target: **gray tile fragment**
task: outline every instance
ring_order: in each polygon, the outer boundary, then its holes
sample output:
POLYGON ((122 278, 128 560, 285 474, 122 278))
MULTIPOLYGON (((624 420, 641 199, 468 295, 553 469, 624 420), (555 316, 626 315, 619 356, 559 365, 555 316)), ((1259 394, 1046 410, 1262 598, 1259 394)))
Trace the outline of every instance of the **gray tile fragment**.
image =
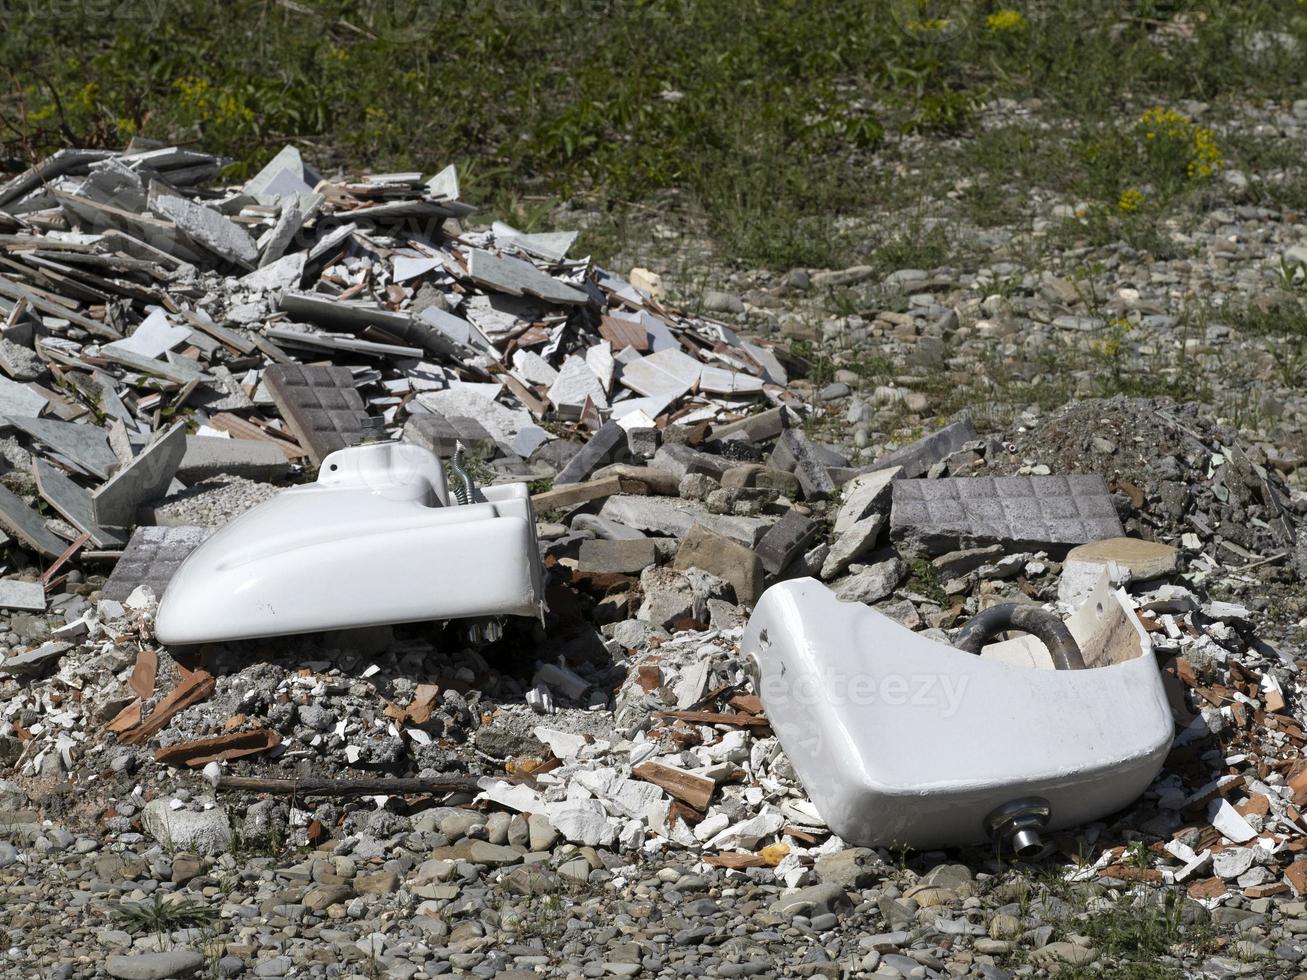
POLYGON ((186 451, 185 421, 178 421, 132 460, 116 472, 112 478, 92 493, 91 500, 94 519, 100 526, 129 527, 135 524, 136 511, 142 505, 162 495, 168 488, 186 451))
POLYGON ((91 492, 77 484, 60 469, 42 458, 36 457, 34 461, 34 475, 40 494, 56 512, 80 531, 89 534, 91 543, 98 548, 119 548, 127 541, 126 534, 122 531, 102 527, 95 522, 91 500, 91 492))

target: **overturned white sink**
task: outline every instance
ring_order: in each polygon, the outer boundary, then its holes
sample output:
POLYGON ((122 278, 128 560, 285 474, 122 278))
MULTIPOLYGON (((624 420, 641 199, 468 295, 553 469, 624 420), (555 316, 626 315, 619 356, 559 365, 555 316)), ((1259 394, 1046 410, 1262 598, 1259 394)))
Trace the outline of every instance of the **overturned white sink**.
POLYGON ((852 844, 924 848, 979 843, 991 839, 1025 857, 1041 850, 1039 831, 1069 827, 1111 814, 1135 800, 1156 776, 1171 744, 1174 725, 1150 643, 1124 596, 1103 581, 1066 624, 1082 651, 1086 670, 1045 670, 1027 638, 987 647, 979 657, 918 635, 865 605, 843 602, 816 580, 805 578, 774 585, 762 595, 741 642, 771 724, 813 803, 833 831, 852 844))
POLYGON ((159 641, 178 645, 427 620, 507 616, 539 616, 542 606, 542 582, 532 505, 525 484, 475 488, 471 502, 461 504, 448 488, 440 460, 424 448, 404 443, 383 443, 339 450, 324 459, 316 483, 294 487, 255 507, 215 533, 186 559, 164 592, 155 624, 159 641))

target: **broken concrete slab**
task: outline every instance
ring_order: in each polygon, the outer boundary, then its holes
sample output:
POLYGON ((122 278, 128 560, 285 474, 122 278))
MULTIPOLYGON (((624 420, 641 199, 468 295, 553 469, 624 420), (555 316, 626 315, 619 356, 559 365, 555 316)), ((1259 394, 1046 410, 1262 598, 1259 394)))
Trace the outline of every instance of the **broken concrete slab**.
POLYGON ((633 575, 654 564, 657 559, 657 550, 653 540, 641 537, 636 539, 614 540, 586 540, 581 543, 578 556, 578 569, 583 573, 620 574, 633 575))
POLYGON ((148 586, 157 597, 161 597, 176 571, 191 552, 210 536, 214 529, 194 526, 162 527, 146 526, 135 530, 102 590, 102 598, 124 602, 138 586, 148 586))
POLYGON ((877 541, 886 522, 886 514, 874 512, 868 516, 852 524, 832 541, 830 550, 821 570, 822 579, 829 580, 841 574, 848 569, 850 565, 875 548, 877 541))
POLYGON ((627 496, 616 496, 608 498, 600 512, 600 516, 640 530, 676 537, 683 537, 697 523, 719 534, 752 548, 773 523, 773 519, 762 517, 743 517, 713 514, 695 503, 671 498, 627 496))
POLYGON ((909 444, 874 461, 869 470, 882 470, 897 466, 902 468, 902 478, 915 478, 924 475, 934 463, 941 461, 970 441, 979 438, 970 418, 964 418, 909 444))
POLYGON ((549 390, 549 399, 559 410, 566 410, 574 417, 578 417, 588 398, 597 408, 604 409, 608 407, 607 391, 599 378, 583 358, 573 355, 567 358, 549 390))
POLYGON ((14 381, 0 376, 0 415, 16 415, 22 417, 37 417, 49 404, 49 400, 37 390, 31 386, 14 381))
POLYGON ((625 458, 628 450, 625 430, 615 420, 606 423, 596 432, 558 475, 555 480, 556 485, 565 485, 571 483, 580 483, 601 467, 625 458))
POLYGON ((511 296, 532 296, 548 302, 570 305, 580 305, 589 302, 589 297, 586 293, 539 270, 531 263, 524 260, 499 256, 481 249, 471 249, 468 254, 468 276, 478 283, 511 296))
POLYGON ((803 434, 796 430, 787 428, 778 439, 770 461, 772 466, 783 471, 795 473, 806 499, 815 501, 828 499, 836 492, 836 486, 821 456, 803 434))
POLYGON ((131 461, 116 472, 111 479, 91 494, 92 511, 95 522, 102 527, 130 527, 136 523, 136 513, 138 508, 162 495, 168 488, 186 452, 186 423, 178 421, 131 461))
POLYGON ((443 458, 453 455, 456 444, 461 443, 468 452, 488 459, 493 457, 497 451, 497 444, 494 438, 476 419, 463 417, 448 418, 434 413, 420 413, 410 417, 404 427, 402 439, 420 446, 443 458))
POLYGON ((263 378, 268 391, 281 414, 314 464, 318 465, 332 452, 358 443, 365 436, 367 415, 361 396, 356 389, 352 372, 345 367, 278 364, 267 369, 263 378))
POLYGON ((1048 550, 1122 535, 1122 526, 1103 478, 1094 475, 903 479, 892 482, 891 534, 893 538, 937 555, 976 543, 996 542, 1013 549, 1048 550))
POLYGON ((259 258, 257 246, 244 229, 216 211, 169 192, 162 184, 151 182, 149 193, 149 208, 157 215, 171 220, 179 230, 223 260, 247 269, 256 268, 259 258))
POLYGON ((196 483, 214 476, 227 475, 265 482, 273 482, 283 479, 289 471, 288 461, 284 453, 274 444, 256 440, 186 435, 185 450, 176 471, 176 478, 187 484, 196 483))

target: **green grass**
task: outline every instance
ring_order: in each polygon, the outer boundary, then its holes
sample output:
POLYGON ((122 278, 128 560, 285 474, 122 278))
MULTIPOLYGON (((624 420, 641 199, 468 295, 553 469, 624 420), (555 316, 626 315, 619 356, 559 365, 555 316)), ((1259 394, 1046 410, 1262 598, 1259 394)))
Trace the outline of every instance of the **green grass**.
MULTIPOLYGON (((1298 98, 1307 63, 1293 51, 1250 42, 1269 31, 1303 42, 1307 14, 1300 5, 1270 0, 1013 4, 1021 18, 991 21, 999 3, 943 4, 930 0, 869 4, 767 0, 715 3, 704 0, 542 0, 538 3, 332 0, 196 0, 63 4, 54 13, 34 0, 4 0, 0 44, 0 153, 15 167, 66 144, 116 146, 139 134, 229 153, 233 180, 247 176, 288 140, 321 167, 433 170, 457 162, 469 197, 530 227, 545 220, 553 204, 575 200, 605 216, 582 240, 601 260, 621 249, 628 221, 654 212, 709 236, 718 255, 749 266, 836 266, 864 260, 928 266, 937 244, 905 242, 875 216, 908 203, 940 202, 956 181, 955 161, 974 179, 958 205, 980 223, 1001 223, 1023 213, 1025 189, 1035 186, 1092 200, 1105 216, 1093 235, 1131 234, 1205 188, 1184 174, 1184 140, 1158 153, 1123 124, 1150 106, 1202 99, 1218 114, 1235 101, 1298 98), (988 130, 981 124, 987 99, 1040 99, 1040 119, 1075 120, 1066 132, 988 130), (1145 221, 1112 223, 1123 190, 1143 193, 1145 221), (838 218, 862 219, 870 232, 853 234, 838 218), (922 153, 922 137, 942 147, 922 153), (674 204, 658 195, 676 189, 674 204)), ((1263 201, 1307 202, 1307 174, 1268 143, 1221 142, 1226 159, 1249 170, 1255 194, 1263 201), (1284 165, 1291 171, 1270 182, 1259 176, 1284 165)))

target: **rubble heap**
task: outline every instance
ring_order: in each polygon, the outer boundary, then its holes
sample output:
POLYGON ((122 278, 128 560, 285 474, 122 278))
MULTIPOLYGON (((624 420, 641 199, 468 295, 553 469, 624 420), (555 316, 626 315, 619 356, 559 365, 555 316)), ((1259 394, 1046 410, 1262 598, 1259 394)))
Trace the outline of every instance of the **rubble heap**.
MULTIPOLYGON (((568 255, 575 236, 470 228, 453 172, 321 179, 289 147, 241 189, 204 190, 222 162, 191 150, 139 146, 120 153, 67 150, 0 187, 0 402, 7 427, 0 507, 14 572, 0 581, 0 802, 0 880, 44 862, 91 863, 88 908, 143 909, 153 893, 213 906, 218 940, 182 926, 162 953, 122 928, 102 937, 110 976, 143 976, 149 956, 182 957, 206 943, 219 970, 288 976, 325 941, 402 975, 560 966, 591 975, 785 964, 788 972, 945 970, 1007 976, 998 964, 1024 949, 1034 963, 1086 962, 1097 954, 1077 931, 1055 942, 1048 895, 1029 906, 992 850, 962 851, 966 866, 851 847, 832 834, 792 773, 738 649, 747 613, 770 583, 806 575, 942 643, 970 616, 1000 601, 1047 605, 1065 616, 1104 573, 1128 590, 1167 681, 1178 737, 1161 777, 1127 812, 1056 836, 1050 855, 1069 884, 1091 883, 1101 900, 1172 884, 1186 892, 1185 916, 1228 913, 1245 938, 1301 947, 1270 911, 1307 891, 1307 779, 1295 618, 1305 498, 1286 487, 1274 454, 1168 401, 1085 402, 984 435, 962 416, 861 467, 821 438, 866 409, 811 401, 779 352, 664 304, 656 277, 637 270, 624 279, 568 255), (348 444, 398 437, 447 457, 462 442, 485 481, 532 481, 550 615, 544 625, 517 621, 492 645, 470 646, 455 625, 420 624, 168 650, 153 639, 153 615, 173 570, 209 533, 348 444), (560 936, 610 926, 597 897, 564 926, 557 894, 583 887, 644 909, 629 946, 601 961, 560 936), (703 892, 745 904, 757 918, 747 938, 768 960, 735 948, 712 900, 655 914, 649 904, 703 892)), ((30 962, 46 962, 63 939, 28 915, 30 962)))

